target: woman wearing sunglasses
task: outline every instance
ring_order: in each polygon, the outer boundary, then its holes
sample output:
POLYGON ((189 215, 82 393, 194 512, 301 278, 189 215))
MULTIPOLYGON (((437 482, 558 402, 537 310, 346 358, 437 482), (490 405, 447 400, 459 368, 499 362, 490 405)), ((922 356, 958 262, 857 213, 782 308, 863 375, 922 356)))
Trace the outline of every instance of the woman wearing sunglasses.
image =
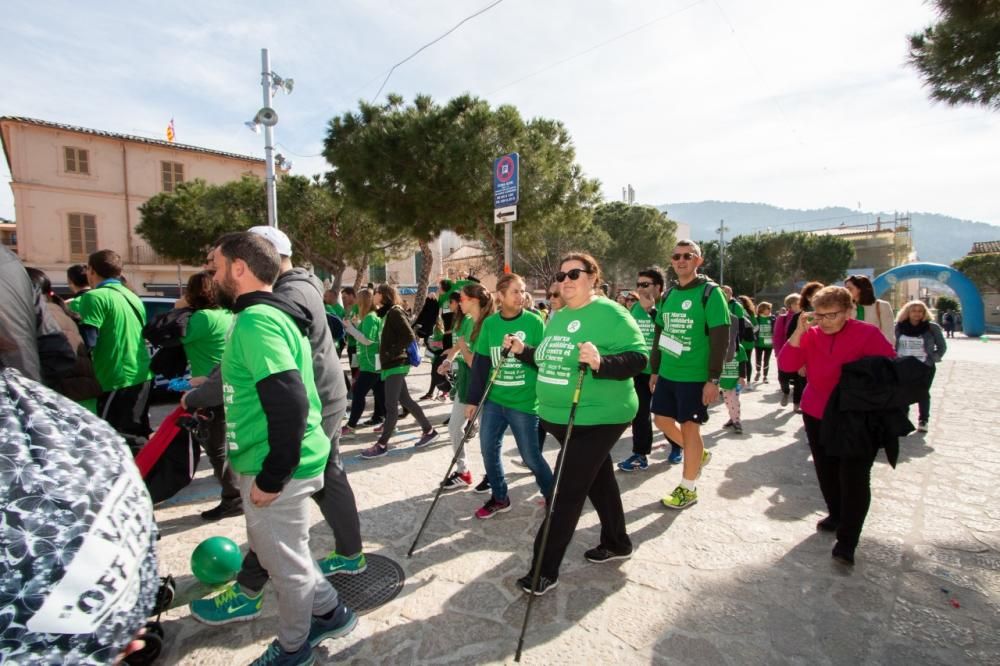
MULTIPOLYGON (((551 525, 545 552, 540 554, 541 528, 535 538, 535 557, 541 556, 541 577, 534 593, 540 596, 557 584, 560 565, 588 497, 602 522, 600 543, 584 555, 591 563, 630 558, 633 548, 627 533, 620 494, 609 452, 637 414, 638 402, 631 379, 645 368, 648 354, 644 339, 633 317, 622 306, 600 295, 601 272, 596 260, 588 254, 574 253, 565 256, 555 277, 564 307, 554 313, 537 348, 528 347, 514 335, 504 341, 520 361, 538 367, 537 392, 539 417, 545 430, 556 438, 562 446, 559 457, 565 459, 559 487, 554 490, 551 525), (570 442, 565 441, 570 409, 581 363, 587 366, 570 442)), ((525 592, 531 592, 531 574, 517 581, 525 592)))
POLYGON ((871 356, 895 357, 895 351, 876 326, 851 318, 852 299, 849 291, 843 287, 829 286, 819 290, 810 298, 813 312, 802 312, 797 321, 796 327, 779 354, 778 365, 783 372, 796 372, 805 367, 807 381, 801 404, 805 429, 819 484, 829 515, 816 523, 819 531, 836 532, 837 540, 832 552, 833 559, 848 566, 854 564, 854 555, 870 502, 870 472, 877 449, 861 458, 829 455, 821 443, 822 420, 828 400, 839 382, 843 365, 871 356))

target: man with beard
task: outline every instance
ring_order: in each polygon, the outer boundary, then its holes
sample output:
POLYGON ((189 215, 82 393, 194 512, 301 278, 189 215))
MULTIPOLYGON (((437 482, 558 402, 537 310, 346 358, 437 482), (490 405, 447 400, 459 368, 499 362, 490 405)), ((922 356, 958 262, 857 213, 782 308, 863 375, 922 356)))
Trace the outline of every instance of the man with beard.
MULTIPOLYGON (((215 252, 217 296, 220 304, 237 315, 222 360, 223 390, 226 414, 229 461, 238 476, 252 556, 265 568, 277 591, 279 610, 278 636, 255 664, 312 664, 312 648, 324 639, 344 635, 353 629, 357 621, 354 613, 339 601, 335 590, 314 566, 308 547, 309 512, 307 499, 323 488, 323 475, 330 449, 330 441, 321 428, 321 405, 313 375, 312 349, 305 334, 312 327, 311 315, 289 299, 271 292, 282 264, 275 246, 257 234, 239 233, 224 239, 215 252)), ((238 583, 211 601, 229 597, 217 606, 234 604, 238 583)), ((262 593, 246 600, 259 613, 262 593)))

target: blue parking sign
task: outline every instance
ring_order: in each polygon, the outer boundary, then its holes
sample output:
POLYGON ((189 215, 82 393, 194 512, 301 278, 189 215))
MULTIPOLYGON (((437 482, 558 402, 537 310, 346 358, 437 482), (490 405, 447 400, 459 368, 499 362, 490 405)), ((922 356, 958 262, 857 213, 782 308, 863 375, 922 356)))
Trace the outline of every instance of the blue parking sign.
POLYGON ((515 152, 497 158, 494 163, 493 181, 494 199, 494 209, 519 204, 519 154, 515 152))

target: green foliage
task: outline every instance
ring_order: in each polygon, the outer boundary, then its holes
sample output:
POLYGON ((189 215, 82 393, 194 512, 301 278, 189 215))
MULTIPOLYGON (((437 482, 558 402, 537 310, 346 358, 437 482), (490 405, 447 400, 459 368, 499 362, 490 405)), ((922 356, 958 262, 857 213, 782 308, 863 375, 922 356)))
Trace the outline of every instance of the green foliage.
MULTIPOLYGON (((842 280, 854 257, 853 247, 849 241, 835 236, 809 234, 804 232, 780 232, 737 236, 727 243, 725 252, 724 281, 733 287, 735 293, 756 297, 761 291, 773 289, 802 280, 816 280, 828 284, 842 280)), ((700 243, 705 259, 701 271, 715 280, 719 277, 719 248, 717 240, 700 243)))
POLYGON ((978 105, 1000 109, 1000 4, 1000 0, 933 0, 940 16, 940 21, 920 32, 909 35, 909 61, 922 75, 933 99, 953 105, 965 104, 978 105))
POLYGON ((957 300, 947 296, 941 296, 936 299, 934 308, 935 307, 940 314, 948 311, 952 311, 956 312, 960 310, 960 305, 957 300))
MULTIPOLYGON (((267 224, 265 184, 259 179, 248 175, 237 181, 216 185, 197 180, 179 185, 173 193, 159 193, 140 208, 142 219, 136 230, 160 254, 182 262, 197 265, 203 262, 205 251, 218 237, 227 232, 244 230, 252 226, 267 224)), ((376 225, 363 215, 345 204, 332 185, 297 176, 286 176, 279 180, 277 186, 279 226, 292 240, 296 259, 308 261, 334 274, 337 281, 347 265, 357 260, 360 249, 369 247, 368 241, 377 236, 376 225)))
POLYGON ((590 210, 598 201, 598 183, 584 178, 579 167, 572 163, 575 155, 569 135, 561 123, 540 118, 525 123, 514 106, 491 108, 486 101, 465 94, 441 106, 426 96, 417 96, 409 106, 398 95, 390 95, 384 105, 360 104, 359 110, 330 120, 323 152, 349 201, 367 213, 389 237, 410 237, 419 243, 424 257, 418 281, 417 302, 424 295, 433 267, 428 242, 445 230, 480 239, 502 267, 503 228, 492 223, 492 164, 495 157, 514 150, 521 154, 521 198, 518 221, 515 225, 515 251, 521 272, 550 272, 543 267, 553 251, 546 241, 580 237, 589 223, 590 210))
POLYGON ((981 291, 1000 292, 1000 254, 981 254, 969 255, 953 263, 953 267, 963 273, 976 284, 981 291))
POLYGON ((594 213, 594 223, 597 228, 604 231, 608 238, 608 247, 600 255, 602 266, 606 279, 618 287, 630 283, 638 270, 655 265, 664 265, 676 242, 676 223, 655 208, 648 206, 629 205, 622 202, 611 202, 599 206, 594 213))

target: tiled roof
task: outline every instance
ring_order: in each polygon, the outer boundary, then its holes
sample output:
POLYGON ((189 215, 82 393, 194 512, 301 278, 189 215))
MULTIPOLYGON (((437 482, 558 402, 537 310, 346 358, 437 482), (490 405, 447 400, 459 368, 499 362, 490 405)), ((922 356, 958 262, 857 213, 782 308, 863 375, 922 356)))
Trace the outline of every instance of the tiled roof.
POLYGON ((987 241, 985 242, 975 242, 969 254, 985 254, 1000 253, 1000 241, 987 241))
POLYGON ((246 161, 264 163, 263 159, 190 145, 168 142, 168 141, 87 128, 25 117, 4 116, 0 118, 0 122, 14 122, 103 137, 165 147, 175 149, 192 151, 246 161))

